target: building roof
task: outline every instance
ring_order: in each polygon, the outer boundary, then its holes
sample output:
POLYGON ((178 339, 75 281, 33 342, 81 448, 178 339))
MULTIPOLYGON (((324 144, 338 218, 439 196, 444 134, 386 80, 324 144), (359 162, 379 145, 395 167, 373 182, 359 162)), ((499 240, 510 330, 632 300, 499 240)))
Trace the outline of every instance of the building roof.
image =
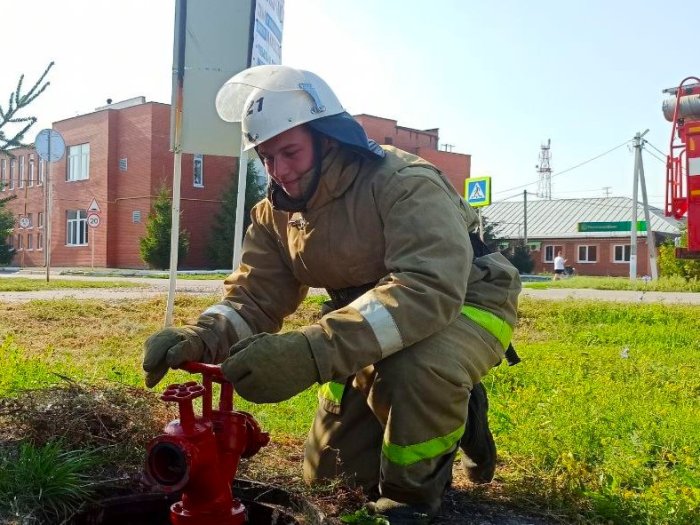
MULTIPOLYGON (((547 200, 527 200, 527 237, 534 239, 610 237, 630 237, 630 232, 578 232, 578 222, 610 222, 631 221, 632 207, 632 199, 625 197, 611 197, 607 198, 594 198, 547 200)), ((524 237, 523 224, 523 210, 524 204, 521 200, 512 202, 497 202, 482 208, 482 213, 488 223, 497 224, 493 232, 500 238, 520 238, 524 237)), ((662 210, 649 206, 652 231, 673 236, 679 235, 680 222, 665 216, 662 210)), ((637 220, 642 221, 645 217, 642 203, 637 202, 637 220)))

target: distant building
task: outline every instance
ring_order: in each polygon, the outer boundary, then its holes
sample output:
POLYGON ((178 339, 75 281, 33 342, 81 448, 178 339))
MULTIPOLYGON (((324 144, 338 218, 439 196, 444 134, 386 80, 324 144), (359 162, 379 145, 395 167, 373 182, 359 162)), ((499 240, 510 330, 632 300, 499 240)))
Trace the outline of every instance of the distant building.
MULTIPOLYGON (((145 268, 139 253, 139 239, 145 235, 145 225, 157 193, 163 187, 172 188, 173 154, 169 150, 170 124, 170 106, 137 98, 98 108, 95 112, 55 122, 52 128, 62 134, 66 144, 66 153, 63 159, 51 165, 52 202, 51 233, 51 266, 79 266, 145 268), (87 223, 88 209, 94 199, 99 207, 99 226, 92 228, 87 223)), ((40 160, 33 148, 18 148, 11 151, 12 156, 0 156, 0 198, 16 195, 6 206, 17 215, 17 224, 10 240, 17 251, 12 264, 22 266, 45 266, 44 239, 46 227, 44 204, 48 165, 40 160)), ((181 206, 181 227, 190 233, 190 250, 179 268, 202 268, 210 266, 206 251, 216 213, 220 210, 222 193, 233 183, 237 169, 237 158, 185 154, 182 161, 181 206)))
POLYGON ((397 125, 396 120, 365 114, 361 114, 353 116, 362 125, 369 138, 380 144, 393 146, 419 156, 438 167, 450 181, 460 194, 464 196, 465 188, 465 180, 470 177, 471 159, 470 155, 439 150, 439 128, 420 130, 397 125))
MULTIPOLYGON (((494 203, 481 209, 486 221, 494 226, 496 237, 506 245, 513 245, 523 241, 525 234, 535 263, 534 273, 553 272, 553 261, 560 250, 567 261, 567 266, 574 266, 578 275, 615 276, 629 276, 631 231, 589 231, 593 229, 619 229, 622 223, 631 223, 632 199, 624 197, 555 200, 535 200, 527 202, 527 233, 524 226, 524 205, 522 201, 494 203)), ((668 239, 674 239, 680 235, 679 222, 665 216, 661 209, 650 207, 651 228, 657 245, 668 239)), ((646 231, 637 231, 637 269, 639 275, 650 275, 646 231)), ((643 206, 638 202, 637 209, 638 222, 644 220, 643 206)))
MULTIPOLYGON (((146 268, 139 254, 139 241, 146 233, 146 222, 157 194, 162 187, 172 189, 173 155, 170 149, 170 105, 145 101, 143 96, 98 107, 94 112, 53 123, 53 129, 62 134, 66 144, 66 153, 63 159, 51 165, 52 202, 51 233, 51 264, 55 267, 90 267, 146 268), (89 207, 94 200, 99 208, 99 224, 95 229, 88 225, 89 207)), ((12 149, 11 155, 0 155, 0 197, 17 196, 6 205, 17 217, 16 226, 9 240, 17 251, 12 264, 24 267, 45 265, 45 194, 48 166, 38 156, 33 147, 12 149)), ((181 204, 181 227, 190 233, 190 251, 179 264, 180 269, 210 268, 207 251, 216 215, 220 209, 222 194, 235 182, 238 158, 183 154, 182 163, 181 204)), ((355 117, 376 143, 393 145, 421 157, 437 166, 463 196, 465 181, 470 175, 470 155, 438 150, 439 129, 418 130, 397 125, 395 120, 362 114, 355 117)))

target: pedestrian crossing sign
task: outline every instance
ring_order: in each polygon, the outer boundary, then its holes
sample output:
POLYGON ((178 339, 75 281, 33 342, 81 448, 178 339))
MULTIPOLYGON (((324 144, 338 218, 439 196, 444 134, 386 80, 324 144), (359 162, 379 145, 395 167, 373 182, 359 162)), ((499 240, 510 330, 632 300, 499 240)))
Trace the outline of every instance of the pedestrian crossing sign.
POLYGON ((491 202, 491 177, 481 177, 477 178, 470 178, 465 180, 465 200, 473 207, 489 206, 491 202))

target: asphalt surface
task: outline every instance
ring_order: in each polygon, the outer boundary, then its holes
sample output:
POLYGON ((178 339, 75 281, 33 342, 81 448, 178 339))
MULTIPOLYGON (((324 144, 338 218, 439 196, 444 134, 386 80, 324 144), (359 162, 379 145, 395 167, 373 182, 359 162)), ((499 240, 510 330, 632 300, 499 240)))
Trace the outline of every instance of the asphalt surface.
MULTIPOLYGON (((78 299, 94 299, 112 301, 167 297, 169 286, 168 279, 133 276, 126 277, 100 276, 64 275, 57 271, 50 275, 50 279, 73 280, 124 280, 138 284, 137 288, 56 289, 47 291, 15 292, 0 292, 0 301, 11 302, 20 302, 39 299, 55 299, 72 297, 78 299)), ((546 300, 587 300, 638 303, 689 304, 700 305, 700 293, 680 292, 648 292, 615 290, 573 289, 536 289, 524 288, 520 296, 546 300)), ((176 294, 216 295, 223 296, 223 280, 195 280, 184 278, 177 279, 176 294)), ((0 278, 26 277, 45 280, 45 273, 21 271, 23 272, 0 272, 0 278)), ((321 289, 311 289, 310 294, 326 293, 321 289)))

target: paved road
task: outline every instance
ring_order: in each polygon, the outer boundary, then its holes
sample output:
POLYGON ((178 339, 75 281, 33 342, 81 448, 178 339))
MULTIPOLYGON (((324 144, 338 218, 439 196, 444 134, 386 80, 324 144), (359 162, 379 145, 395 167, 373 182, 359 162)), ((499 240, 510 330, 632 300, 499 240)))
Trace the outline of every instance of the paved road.
MULTIPOLYGON (((52 299, 72 297, 80 299, 118 300, 141 299, 167 296, 169 284, 167 279, 162 279, 135 277, 118 277, 116 278, 62 275, 51 275, 51 279, 82 280, 126 280, 141 285, 137 288, 68 289, 25 292, 0 292, 0 301, 12 302, 39 299, 52 299)), ((691 304, 700 305, 700 293, 619 291, 584 289, 534 289, 524 288, 521 296, 549 300, 591 300, 639 303, 691 304)), ((222 295, 223 291, 222 280, 205 280, 177 279, 177 294, 222 295)), ((45 275, 36 274, 0 273, 0 278, 26 277, 40 279, 45 279, 45 275)), ((312 294, 325 293, 319 289, 311 289, 312 294)))

